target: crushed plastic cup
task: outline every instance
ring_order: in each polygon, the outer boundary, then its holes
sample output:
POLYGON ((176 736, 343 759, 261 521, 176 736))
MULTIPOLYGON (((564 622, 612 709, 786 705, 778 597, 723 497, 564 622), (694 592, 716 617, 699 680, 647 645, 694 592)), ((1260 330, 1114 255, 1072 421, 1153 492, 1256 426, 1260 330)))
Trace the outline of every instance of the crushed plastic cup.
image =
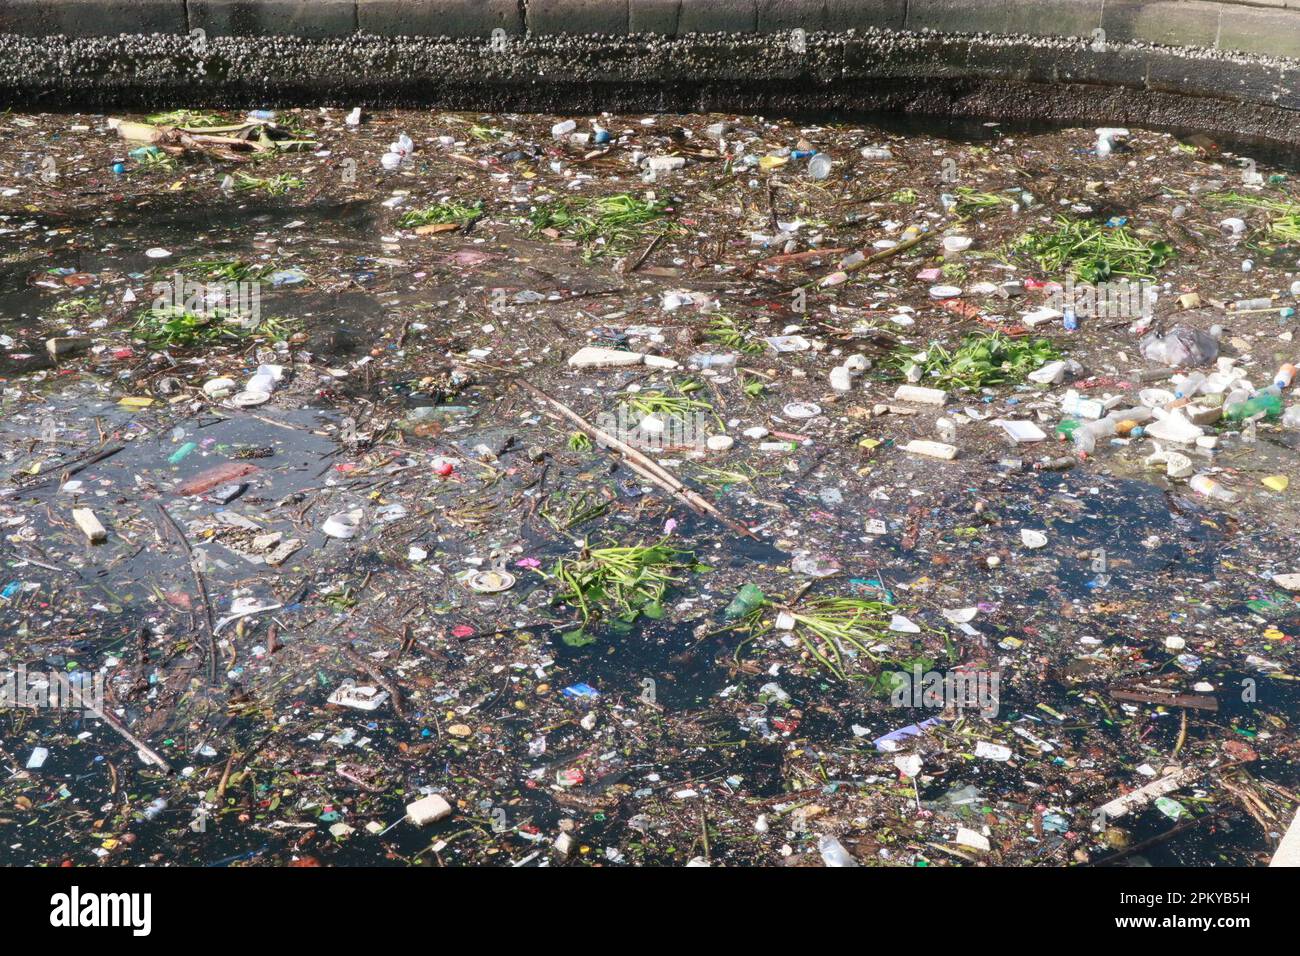
POLYGON ((322 524, 320 529, 324 534, 337 539, 351 539, 358 533, 364 512, 360 509, 354 509, 349 511, 337 513, 328 517, 322 524))

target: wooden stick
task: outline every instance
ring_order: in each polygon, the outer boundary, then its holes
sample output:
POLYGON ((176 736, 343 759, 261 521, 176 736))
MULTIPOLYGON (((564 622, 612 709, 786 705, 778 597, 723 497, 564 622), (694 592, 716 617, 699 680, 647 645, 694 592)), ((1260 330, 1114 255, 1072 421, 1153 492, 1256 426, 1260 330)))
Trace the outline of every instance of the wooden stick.
POLYGON ((667 234, 667 230, 660 231, 636 260, 629 266, 625 269, 625 273, 631 273, 636 271, 646 260, 667 234))
POLYGON ((211 604, 202 574, 195 561, 193 551, 183 531, 161 503, 156 503, 157 510, 171 527, 185 549, 187 558, 203 607, 203 620, 206 627, 208 654, 208 680, 210 685, 215 684, 216 672, 216 645, 211 604))
POLYGON ((1170 759, 1176 759, 1183 747, 1186 740, 1188 722, 1187 709, 1183 708, 1181 711, 1180 731, 1170 759))
POLYGON ((237 752, 232 752, 229 756, 222 775, 219 782, 216 793, 217 800, 220 801, 224 796, 234 762, 238 755, 237 752))
POLYGON ((678 496, 696 511, 710 516, 737 534, 758 540, 754 532, 724 515, 710 502, 686 486, 675 476, 640 452, 617 438, 592 425, 571 409, 523 379, 515 378, 515 382, 539 400, 555 409, 598 443, 616 450, 623 455, 629 466, 648 479, 670 493, 678 496))
MULTIPOLYGON (((861 261, 837 270, 835 272, 851 273, 889 259, 906 251, 932 237, 931 232, 924 232, 912 239, 902 242, 895 246, 871 255, 861 261)), ((821 283, 826 277, 821 279, 813 280, 794 286, 794 288, 808 288, 821 283)))
POLYGON ((1223 808, 1217 808, 1204 815, 1177 824, 1170 829, 1117 852, 1100 860, 1090 862, 1082 865, 1092 867, 1102 867, 1111 865, 1119 861, 1170 839, 1189 830, 1200 826, 1207 822, 1223 816, 1227 811, 1223 808))
POLYGON ((1218 712, 1218 699, 1210 695, 1186 694, 1169 689, 1132 686, 1111 688, 1107 691, 1112 698, 1125 702, 1158 704, 1218 712))
POLYGON ((138 749, 142 753, 169 775, 173 772, 169 763, 147 744, 133 734, 115 718, 91 702, 86 700, 78 688, 69 685, 69 689, 80 703, 84 709, 91 712, 138 749))

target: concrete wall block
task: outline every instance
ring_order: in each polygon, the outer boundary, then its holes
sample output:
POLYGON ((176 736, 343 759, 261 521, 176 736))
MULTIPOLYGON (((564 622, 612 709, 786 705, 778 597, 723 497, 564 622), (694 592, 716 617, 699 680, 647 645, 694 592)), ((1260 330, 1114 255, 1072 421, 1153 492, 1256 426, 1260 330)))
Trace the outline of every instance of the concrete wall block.
POLYGON ((801 28, 809 32, 868 28, 873 27, 903 29, 908 0, 757 0, 757 30, 762 33, 779 32, 801 28))
POLYGON ((802 29, 809 33, 824 30, 826 22, 826 0, 757 0, 757 16, 756 25, 759 32, 771 33, 802 29))
POLYGON ((906 25, 908 29, 917 30, 925 28, 948 32, 1075 36, 1089 36, 1102 25, 1103 0, 910 0, 907 7, 906 25))
POLYGON ((669 36, 677 35, 681 0, 629 0, 629 18, 628 31, 632 33, 653 33, 669 36))
POLYGON ((758 0, 729 0, 725 3, 719 3, 714 0, 681 0, 681 7, 678 34, 723 32, 750 33, 757 31, 758 17, 758 0))
POLYGON ((189 29, 202 29, 210 36, 293 36, 315 39, 346 36, 356 32, 357 0, 188 0, 189 29))
POLYGON ((357 0, 357 24, 362 32, 384 36, 419 36, 488 37, 497 29, 504 29, 509 36, 521 36, 524 31, 523 9, 518 0, 373 0, 357 0))
POLYGON ((0 0, 0 33, 12 33, 30 36, 64 35, 73 37, 110 36, 121 34, 187 33, 185 0, 67 0, 0 0))
POLYGON ((1300 12, 1245 7, 1238 9, 1223 11, 1217 45, 1219 49, 1265 55, 1284 56, 1300 58, 1300 12))
POLYGON ((826 0, 825 29, 832 30, 864 29, 872 27, 899 30, 904 29, 908 0, 826 0))
POLYGON ((1055 77, 1058 82, 1094 84, 1099 86, 1120 85, 1139 88, 1145 86, 1149 57, 1140 52, 1110 46, 1103 51, 1085 50, 1072 51, 1069 55, 1057 58, 1055 65, 1055 77))
POLYGON ((1174 45, 1213 47, 1218 33, 1221 13, 1227 16, 1235 15, 1235 10, 1224 11, 1224 4, 1197 0, 1108 0, 1103 14, 1102 25, 1108 42, 1126 42, 1135 40, 1174 45))
POLYGON ((631 0, 529 0, 526 5, 527 29, 530 34, 539 35, 570 34, 604 34, 619 35, 628 33, 631 0))

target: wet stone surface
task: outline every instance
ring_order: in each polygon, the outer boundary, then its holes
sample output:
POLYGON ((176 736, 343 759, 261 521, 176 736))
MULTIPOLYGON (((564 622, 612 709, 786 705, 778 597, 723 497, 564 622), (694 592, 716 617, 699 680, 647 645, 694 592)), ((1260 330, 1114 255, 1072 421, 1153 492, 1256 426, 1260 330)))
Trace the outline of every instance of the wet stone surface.
POLYGON ((911 866, 1266 863, 1296 809, 1297 607, 1290 585, 1298 436, 1278 409, 1230 421, 1294 356, 1297 197, 1285 157, 1241 159, 1246 147, 1135 129, 1099 149, 1096 130, 971 129, 971 135, 717 115, 565 117, 461 114, 295 110, 249 120, 238 113, 156 117, 5 113, 0 171, 0 833, 8 864, 837 865, 911 866), (1149 309, 1063 317, 1060 293, 1083 280, 1150 290, 1149 309), (1214 335, 1215 357, 1172 367, 1146 357, 1143 341, 1181 325, 1214 335), (1182 417, 1178 389, 1195 384, 1202 442, 1157 440, 1143 431, 1182 417), (1090 400, 1125 413, 1090 446, 1076 438, 1090 400), (406 807, 434 793, 452 812, 425 823, 406 807), (946 391, 934 405, 894 396, 907 382, 946 391), (997 420, 1035 424, 1043 440, 1014 443, 997 420), (951 460, 905 450, 915 440, 953 446, 951 460), (589 368, 569 362, 584 347, 604 350, 589 368), (1051 362, 1067 363, 1054 382, 1031 377, 1051 362))

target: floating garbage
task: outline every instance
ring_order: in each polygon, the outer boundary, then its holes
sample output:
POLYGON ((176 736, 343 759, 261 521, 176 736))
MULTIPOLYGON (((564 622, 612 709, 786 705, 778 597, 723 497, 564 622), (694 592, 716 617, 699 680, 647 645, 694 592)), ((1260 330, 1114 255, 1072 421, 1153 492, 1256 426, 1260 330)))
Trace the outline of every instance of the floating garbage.
MULTIPOLYGON (((15 701, 4 744, 5 863, 30 867, 339 865, 1035 867, 1254 866, 1273 858, 1294 815, 1300 573, 1290 545, 1300 516, 1294 266, 1297 183, 1264 160, 1259 183, 1238 186, 1232 146, 1138 128, 989 129, 981 139, 764 117, 277 108, 262 117, 183 104, 99 130, 87 114, 36 113, 13 101, 8 127, 4 373, 0 694, 15 701), (60 170, 54 186, 38 174, 47 153, 60 170)), ((824 64, 825 40, 809 36, 810 64, 824 64)))

